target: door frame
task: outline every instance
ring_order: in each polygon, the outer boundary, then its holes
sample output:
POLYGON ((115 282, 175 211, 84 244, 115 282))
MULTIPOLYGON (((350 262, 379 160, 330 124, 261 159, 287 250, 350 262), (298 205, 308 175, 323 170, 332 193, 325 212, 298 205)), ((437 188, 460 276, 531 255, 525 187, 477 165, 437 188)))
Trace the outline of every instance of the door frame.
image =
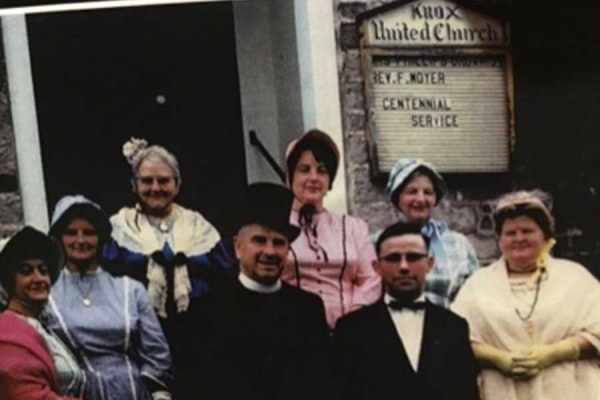
MULTIPOLYGON (((287 142, 301 132, 289 132, 274 126, 268 121, 278 114, 298 113, 300 121, 295 124, 302 132, 316 127, 329 133, 342 154, 336 184, 325 200, 326 208, 338 213, 347 213, 347 204, 343 137, 337 66, 333 0, 293 0, 293 13, 297 70, 300 98, 296 106, 278 110, 284 103, 274 95, 278 88, 270 87, 265 94, 258 96, 249 82, 253 81, 252 71, 242 68, 243 64, 250 65, 249 61, 256 62, 256 58, 250 59, 251 53, 242 51, 251 45, 252 36, 238 34, 247 24, 243 21, 244 8, 252 7, 268 16, 279 11, 272 8, 290 6, 284 2, 239 0, 233 1, 236 44, 240 75, 240 94, 242 102, 242 118, 248 183, 262 180, 277 181, 271 170, 259 165, 263 162, 249 143, 248 131, 259 126, 271 126, 265 132, 265 141, 276 159, 282 159, 282 150, 287 142), (265 108, 258 114, 256 108, 248 105, 254 102, 265 108)), ((34 92, 26 24, 26 13, 10 10, 1 17, 15 144, 19 183, 25 223, 47 232, 49 226, 48 213, 34 92)), ((19 9, 32 13, 117 7, 103 3, 101 8, 95 3, 80 3, 75 5, 30 7, 19 9)), ((119 2, 118 7, 200 2, 211 2, 219 0, 182 1, 141 1, 119 2)), ((278 73, 271 64, 263 78, 275 82, 278 73)), ((271 37, 274 21, 261 25, 266 29, 261 35, 271 37)), ((267 62, 272 62, 275 57, 271 44, 268 48, 267 62)))

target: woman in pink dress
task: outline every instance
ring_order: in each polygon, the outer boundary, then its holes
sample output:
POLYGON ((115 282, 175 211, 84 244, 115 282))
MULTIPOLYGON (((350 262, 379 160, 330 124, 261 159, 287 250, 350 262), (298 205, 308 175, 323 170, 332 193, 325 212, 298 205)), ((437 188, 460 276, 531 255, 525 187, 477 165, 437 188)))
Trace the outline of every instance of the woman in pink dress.
POLYGON ((301 233, 292 244, 285 271, 282 277, 285 281, 302 289, 319 295, 324 303, 329 327, 333 329, 338 318, 356 309, 374 302, 381 296, 381 280, 372 267, 372 261, 377 257, 370 239, 367 224, 361 219, 349 216, 338 216, 325 209, 323 205, 324 198, 332 186, 339 163, 340 155, 336 145, 326 133, 316 130, 311 130, 289 144, 286 154, 287 182, 295 197, 290 222, 300 227, 301 233))

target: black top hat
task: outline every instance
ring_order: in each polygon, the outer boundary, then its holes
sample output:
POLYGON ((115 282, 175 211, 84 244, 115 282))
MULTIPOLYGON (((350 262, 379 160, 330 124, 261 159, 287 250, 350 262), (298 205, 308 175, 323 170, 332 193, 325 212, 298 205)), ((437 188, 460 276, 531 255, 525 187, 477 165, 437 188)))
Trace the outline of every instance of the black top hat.
POLYGON ((59 248, 55 241, 48 236, 37 230, 29 226, 25 226, 11 238, 5 246, 0 254, 0 283, 11 296, 14 284, 14 275, 17 269, 24 260, 38 258, 43 260, 48 269, 52 282, 56 279, 59 270, 61 258, 59 248))
POLYGON ((248 186, 244 195, 242 210, 238 223, 238 228, 248 225, 255 224, 263 225, 288 237, 289 242, 293 242, 300 233, 300 229, 289 223, 290 216, 293 199, 293 194, 286 188, 277 184, 263 182, 261 183, 255 183, 248 186))

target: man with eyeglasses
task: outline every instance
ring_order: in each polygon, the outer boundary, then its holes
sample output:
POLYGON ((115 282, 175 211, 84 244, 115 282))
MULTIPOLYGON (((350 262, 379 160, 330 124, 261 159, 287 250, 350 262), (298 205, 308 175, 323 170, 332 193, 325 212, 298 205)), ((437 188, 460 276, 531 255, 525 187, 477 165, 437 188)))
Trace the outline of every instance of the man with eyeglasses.
POLYGON ((280 400, 330 399, 326 389, 330 386, 328 356, 329 336, 323 304, 319 297, 282 282, 280 278, 292 241, 299 235, 299 228, 289 223, 293 194, 281 185, 266 183, 257 183, 249 186, 241 202, 241 213, 238 232, 234 239, 235 254, 239 264, 240 274, 231 287, 209 295, 190 309, 192 325, 188 327, 189 338, 186 363, 180 376, 181 393, 177 399, 208 399, 280 400))
POLYGON ((465 320, 449 311, 426 300, 423 292, 426 275, 434 264, 434 259, 429 254, 429 238, 421 233, 421 225, 399 222, 385 229, 376 242, 377 259, 373 263, 374 270, 381 275, 385 291, 383 298, 374 304, 358 310, 342 318, 337 324, 334 335, 335 368, 343 399, 366 399, 473 400, 478 399, 476 378, 477 370, 470 344, 468 326, 465 320))

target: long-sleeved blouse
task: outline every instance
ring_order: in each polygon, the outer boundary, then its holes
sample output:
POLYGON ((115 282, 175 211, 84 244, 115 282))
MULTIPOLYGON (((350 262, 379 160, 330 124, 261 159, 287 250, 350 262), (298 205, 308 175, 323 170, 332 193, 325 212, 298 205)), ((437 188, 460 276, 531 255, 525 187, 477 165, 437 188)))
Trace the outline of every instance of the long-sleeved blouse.
POLYGON ((151 398, 149 389, 144 380, 167 390, 172 384, 171 359, 167 343, 145 290, 140 283, 127 277, 115 278, 100 268, 93 274, 79 274, 63 269, 52 289, 48 310, 53 316, 50 321, 51 327, 84 363, 88 377, 85 396, 86 400, 107 400, 111 399, 128 400, 142 400, 151 398))
MULTIPOLYGON (((292 244, 282 279, 302 289, 319 295, 324 302, 328 326, 333 329, 338 318, 352 311, 375 302, 381 295, 381 278, 372 267, 372 263, 376 256, 374 247, 369 238, 368 226, 364 221, 356 217, 335 215, 326 210, 314 214, 310 226, 301 226, 302 232, 292 244)), ((293 210, 290 217, 291 223, 299 226, 299 213, 293 210)))
MULTIPOLYGON (((600 351, 600 284, 582 265, 566 260, 549 257, 542 278, 537 296, 518 296, 512 291, 506 268, 506 263, 503 258, 489 266, 476 271, 464 284, 451 309, 468 320, 472 341, 491 345, 502 350, 520 353, 529 351, 532 346, 550 344, 571 336, 580 335, 600 351), (521 310, 520 315, 525 315, 533 308, 530 318, 521 318, 516 310, 521 310)), ((483 369, 479 375, 481 397, 490 400, 517 400, 600 399, 600 370, 598 358, 592 359, 562 362, 544 369, 531 380, 516 381, 493 369, 483 369)), ((537 290, 532 286, 531 291, 537 290)))

